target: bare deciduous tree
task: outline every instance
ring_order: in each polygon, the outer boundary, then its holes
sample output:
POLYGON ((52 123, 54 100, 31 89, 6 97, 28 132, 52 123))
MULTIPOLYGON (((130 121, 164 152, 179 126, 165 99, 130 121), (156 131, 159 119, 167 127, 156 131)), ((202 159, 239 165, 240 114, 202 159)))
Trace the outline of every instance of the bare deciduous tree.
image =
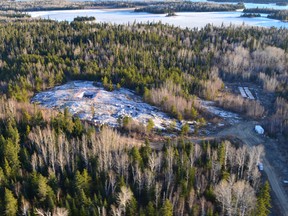
POLYGON ((216 198, 222 205, 222 210, 225 214, 225 211, 227 215, 230 216, 232 215, 232 189, 230 183, 229 184, 226 180, 222 180, 215 188, 214 193, 215 191, 216 198))
POLYGON ((237 149, 236 154, 236 162, 238 166, 238 178, 240 178, 240 180, 243 176, 243 171, 245 163, 247 149, 247 145, 245 145, 241 146, 241 147, 237 149))
POLYGON ((133 194, 131 190, 125 186, 122 186, 119 193, 118 194, 116 198, 117 200, 118 207, 123 214, 125 215, 126 207, 129 204, 131 199, 132 199, 133 194))
POLYGON ((250 186, 249 182, 243 181, 245 180, 236 181, 232 179, 229 179, 229 181, 222 180, 215 188, 215 192, 216 198, 222 205, 222 210, 224 214, 231 215, 240 215, 242 216, 251 215, 251 213, 255 207, 256 198, 254 189, 250 186))

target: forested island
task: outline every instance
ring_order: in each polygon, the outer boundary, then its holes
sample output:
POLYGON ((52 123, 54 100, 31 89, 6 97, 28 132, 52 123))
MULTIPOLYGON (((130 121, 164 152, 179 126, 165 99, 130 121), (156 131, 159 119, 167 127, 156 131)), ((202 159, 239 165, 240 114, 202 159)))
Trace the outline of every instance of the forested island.
POLYGON ((261 17, 261 14, 257 13, 259 14, 251 13, 245 13, 240 16, 242 17, 252 18, 257 17, 261 17))
POLYGON ((166 16, 168 17, 177 16, 175 12, 168 12, 168 14, 166 16))
POLYGON ((243 13, 249 14, 254 13, 252 14, 259 13, 263 13, 268 14, 267 18, 276 19, 282 21, 288 21, 288 10, 280 10, 268 8, 248 8, 250 9, 245 9, 244 8, 243 13))
MULTIPOLYGON (((265 4, 275 3, 282 6, 283 5, 284 7, 287 3, 283 1, 284 2, 282 2, 278 0, 244 0, 240 1, 240 2, 247 3, 265 4)), ((240 0, 209 0, 207 1, 220 2, 234 2, 238 3, 239 1, 240 0)))
POLYGON ((79 16, 75 18, 74 17, 74 22, 82 22, 91 21, 95 21, 96 19, 96 18, 92 16, 88 17, 89 16, 83 17, 79 17, 79 16))

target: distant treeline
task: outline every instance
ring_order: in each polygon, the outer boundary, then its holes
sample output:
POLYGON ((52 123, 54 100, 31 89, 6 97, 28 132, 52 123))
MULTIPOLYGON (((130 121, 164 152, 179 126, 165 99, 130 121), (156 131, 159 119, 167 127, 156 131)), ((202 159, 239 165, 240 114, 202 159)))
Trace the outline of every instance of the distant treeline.
POLYGON ((167 3, 166 1, 165 3, 161 2, 163 3, 159 3, 148 5, 150 6, 135 9, 135 12, 145 12, 157 14, 162 14, 172 12, 201 12, 222 11, 234 11, 238 9, 244 9, 244 5, 243 3, 233 4, 219 4, 215 3, 197 2, 171 2, 167 3))
POLYGON ((287 6, 288 4, 287 2, 279 2, 277 3, 276 4, 276 5, 281 6, 287 6))
POLYGON ((0 12, 0 17, 13 18, 18 18, 16 19, 23 18, 30 18, 31 16, 29 14, 25 13, 14 13, 14 12, 12 13, 0 12))
MULTIPOLYGON (((95 8, 104 7, 119 8, 134 7, 134 3, 124 2, 66 2, 58 1, 60 2, 39 1, 35 1, 32 5, 31 1, 23 1, 15 2, 1 1, 0 4, 0 10, 5 11, 13 10, 14 11, 33 11, 54 10, 65 10, 86 9, 91 9, 95 8)), ((141 3, 138 4, 141 6, 141 3)))
POLYGON ((18 11, 38 11, 59 10, 65 10, 86 9, 107 8, 130 8, 147 6, 151 3, 145 2, 121 2, 117 1, 101 2, 103 1, 91 2, 87 1, 83 2, 60 2, 62 1, 57 2, 41 1, 35 1, 32 5, 31 1, 24 1, 14 2, 0 1, 0 10, 5 11, 11 11, 9 10, 18 11))
MULTIPOLYGON (((282 5, 284 6, 288 4, 286 2, 282 2, 278 0, 243 0, 240 2, 247 3, 254 3, 263 4, 276 3, 278 5, 282 5)), ((209 0, 207 1, 220 2, 239 2, 239 0, 209 0)))
POLYGON ((84 9, 84 7, 80 6, 67 6, 63 7, 59 6, 60 7, 48 6, 33 6, 29 7, 1 7, 0 10, 5 11, 14 11, 18 12, 39 11, 50 11, 65 10, 69 10, 84 9))
POLYGON ((244 9, 243 12, 246 13, 260 13, 269 14, 277 12, 278 10, 270 8, 260 8, 256 7, 258 8, 254 8, 244 9))

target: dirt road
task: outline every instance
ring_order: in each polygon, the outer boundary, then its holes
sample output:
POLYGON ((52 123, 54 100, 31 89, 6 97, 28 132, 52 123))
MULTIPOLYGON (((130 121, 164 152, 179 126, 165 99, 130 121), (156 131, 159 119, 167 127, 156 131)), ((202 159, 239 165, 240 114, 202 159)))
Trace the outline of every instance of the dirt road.
POLYGON ((288 216, 288 199, 282 186, 281 180, 278 176, 277 173, 281 172, 281 170, 276 170, 271 164, 271 160, 274 157, 278 158, 278 155, 273 155, 276 153, 269 151, 267 151, 267 147, 272 146, 277 146, 277 142, 274 140, 268 138, 261 135, 256 134, 254 128, 257 122, 250 121, 248 122, 242 122, 236 125, 234 125, 229 128, 223 130, 216 135, 218 137, 231 135, 236 137, 240 139, 247 144, 251 146, 261 144, 265 145, 266 155, 263 159, 264 170, 267 175, 271 187, 277 199, 277 203, 282 211, 282 216, 288 216))
MULTIPOLYGON (((280 154, 277 148, 277 141, 256 133, 254 129, 255 125, 259 123, 252 121, 243 121, 239 123, 226 128, 219 132, 213 135, 205 137, 192 137, 191 141, 198 143, 204 140, 219 138, 228 136, 232 136, 237 138, 241 140, 245 143, 250 146, 262 144, 264 145, 266 154, 262 160, 264 166, 264 170, 268 178, 271 188, 275 195, 273 196, 274 200, 278 207, 281 212, 281 215, 277 214, 277 216, 288 216, 288 198, 282 185, 281 178, 279 177, 279 173, 282 173, 284 169, 288 169, 286 162, 282 162, 286 160, 279 160, 280 154), (271 165, 273 162, 273 166, 271 165)), ((156 142, 154 143, 150 143, 152 148, 159 150, 163 148, 163 143, 156 142)))

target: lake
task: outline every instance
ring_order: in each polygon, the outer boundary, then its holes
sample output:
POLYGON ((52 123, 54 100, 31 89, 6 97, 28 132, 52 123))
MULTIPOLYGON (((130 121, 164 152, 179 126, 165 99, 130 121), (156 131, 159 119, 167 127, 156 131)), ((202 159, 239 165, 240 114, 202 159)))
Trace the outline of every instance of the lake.
POLYGON ((227 26, 231 24, 236 25, 240 25, 244 24, 250 26, 271 27, 284 28, 288 28, 288 23, 275 20, 264 17, 248 18, 240 17, 241 13, 240 11, 232 12, 202 12, 198 13, 194 12, 185 12, 177 13, 177 16, 172 17, 168 17, 164 14, 134 13, 133 9, 107 10, 103 10, 94 9, 90 10, 68 10, 48 11, 28 12, 33 17, 38 17, 60 21, 73 21, 74 18, 78 16, 92 16, 96 17, 96 22, 106 22, 114 24, 132 24, 134 21, 138 23, 157 22, 161 21, 162 23, 166 23, 172 25, 183 28, 196 28, 194 27, 200 28, 205 26, 209 23, 215 26, 219 26, 223 25, 227 26))
MULTIPOLYGON (((283 10, 288 10, 288 5, 286 6, 278 6, 274 3, 268 4, 261 4, 249 3, 245 3, 245 7, 248 8, 257 8, 255 7, 264 8, 271 8, 283 10)), ((92 2, 96 0, 69 0, 72 2, 79 2, 92 1, 92 2)), ((192 2, 212 2, 214 1, 200 0, 189 0, 192 2)), ((286 0, 284 0, 279 0, 279 2, 282 2, 286 0)), ((225 4, 226 4, 230 2, 222 2, 225 4)), ((135 0, 131 0, 132 3, 133 1, 138 2, 135 0)), ((238 3, 229 3, 231 4, 236 4, 238 3)), ((241 2, 243 1, 239 0, 239 2, 241 2)), ((220 3, 221 5, 221 2, 217 2, 220 3)), ((24 0, 21 0, 22 2, 24 0)), ((18 0, 15 1, 20 1, 18 0)), ((158 0, 160 1, 162 0, 158 0)))

